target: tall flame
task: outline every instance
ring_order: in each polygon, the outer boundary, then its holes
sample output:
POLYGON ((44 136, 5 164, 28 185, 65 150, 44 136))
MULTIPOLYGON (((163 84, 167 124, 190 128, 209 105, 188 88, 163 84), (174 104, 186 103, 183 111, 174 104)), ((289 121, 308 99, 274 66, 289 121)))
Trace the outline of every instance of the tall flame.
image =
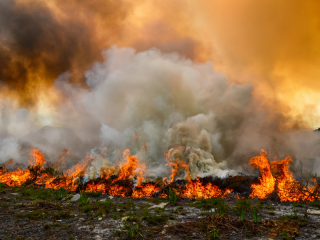
POLYGON ((274 190, 275 180, 271 172, 270 164, 268 159, 267 157, 267 153, 265 150, 261 150, 260 155, 261 156, 252 157, 249 164, 254 167, 258 168, 261 176, 260 178, 259 176, 260 184, 251 184, 252 192, 250 196, 251 197, 258 197, 259 199, 263 199, 267 198, 269 194, 271 194, 274 190))

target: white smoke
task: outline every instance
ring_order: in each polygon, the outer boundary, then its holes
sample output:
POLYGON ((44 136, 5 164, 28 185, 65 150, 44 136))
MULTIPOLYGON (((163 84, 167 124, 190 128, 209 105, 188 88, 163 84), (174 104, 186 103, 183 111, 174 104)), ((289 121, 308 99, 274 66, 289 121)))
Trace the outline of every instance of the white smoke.
MULTIPOLYGON (((109 167, 121 158, 123 150, 129 148, 132 154, 136 155, 148 166, 150 176, 162 176, 167 175, 170 170, 164 166, 168 162, 163 154, 169 152, 172 159, 179 159, 189 164, 192 178, 205 174, 214 175, 226 175, 225 169, 243 169, 240 167, 262 148, 268 150, 279 142, 283 146, 276 146, 278 155, 286 154, 282 147, 299 157, 303 149, 297 152, 297 147, 301 142, 292 140, 286 141, 287 137, 292 138, 292 134, 278 132, 277 125, 278 118, 270 118, 270 116, 277 116, 278 112, 273 113, 253 96, 253 85, 230 83, 226 76, 214 69, 211 62, 197 63, 179 56, 177 53, 165 54, 156 49, 136 53, 134 49, 113 47, 102 53, 105 61, 95 63, 92 68, 85 73, 89 89, 85 90, 77 85, 68 83, 69 73, 63 74, 57 80, 54 86, 70 98, 57 109, 51 122, 58 123, 62 128, 51 128, 30 134, 23 138, 3 137, 0 143, 0 160, 4 162, 10 158, 20 161, 25 158, 25 152, 21 150, 21 144, 29 144, 39 148, 53 162, 64 148, 69 148, 71 155, 66 157, 76 162, 85 157, 86 152, 91 152, 91 157, 97 158, 91 165, 87 178, 94 179, 99 176, 101 167, 109 167), (108 148, 105 158, 98 157, 104 147, 108 148)), ((26 119, 26 111, 21 109, 14 113, 17 122, 1 122, 1 125, 21 127, 21 132, 32 127, 32 120, 26 127, 17 120, 26 119)), ((313 146, 320 137, 311 131, 313 139, 308 142, 313 146)), ((319 153, 315 150, 311 157, 319 153)))

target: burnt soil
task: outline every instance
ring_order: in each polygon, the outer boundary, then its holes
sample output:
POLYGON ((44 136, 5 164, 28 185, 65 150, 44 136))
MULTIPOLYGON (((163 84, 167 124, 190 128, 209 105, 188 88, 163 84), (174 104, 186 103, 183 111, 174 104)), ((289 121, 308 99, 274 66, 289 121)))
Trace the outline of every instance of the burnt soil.
POLYGON ((169 203, 167 199, 136 199, 116 197, 110 199, 109 195, 95 194, 83 196, 82 202, 69 200, 77 193, 67 192, 60 193, 49 189, 22 188, 4 187, 0 193, 0 239, 117 239, 210 239, 269 239, 320 239, 320 215, 308 214, 307 210, 319 210, 320 203, 311 205, 307 203, 290 203, 272 202, 268 200, 261 201, 257 199, 247 200, 230 199, 198 201, 194 200, 180 199, 175 204, 169 203), (257 211, 259 219, 255 224, 252 209, 257 211), (163 208, 155 206, 160 204, 166 204, 163 208))

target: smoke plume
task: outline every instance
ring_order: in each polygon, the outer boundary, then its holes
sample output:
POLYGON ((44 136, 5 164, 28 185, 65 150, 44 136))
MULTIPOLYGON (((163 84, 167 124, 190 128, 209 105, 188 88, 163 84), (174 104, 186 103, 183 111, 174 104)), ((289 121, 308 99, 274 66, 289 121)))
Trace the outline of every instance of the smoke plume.
POLYGON ((89 178, 97 176, 100 168, 107 168, 121 158, 123 150, 128 149, 146 164, 152 176, 168 175, 167 162, 180 160, 189 165, 192 178, 204 174, 225 175, 229 169, 248 172, 247 164, 249 159, 260 152, 261 148, 267 150, 272 158, 282 158, 290 154, 295 161, 303 161, 309 168, 319 172, 319 166, 314 165, 318 155, 319 134, 309 130, 318 123, 317 91, 319 74, 317 64, 319 60, 318 42, 319 1, 247 1, 186 1, 176 0, 132 1, 96 0, 87 2, 78 0, 65 1, 57 0, 46 2, 35 0, 0 1, 0 108, 0 163, 12 158, 18 163, 27 163, 28 155, 32 146, 39 148, 49 162, 55 163, 65 149, 70 151, 65 157, 69 167, 87 156, 96 160, 91 163, 89 178))
MULTIPOLYGON (((87 84, 91 89, 85 90, 76 84, 70 84, 69 80, 70 74, 63 74, 56 80, 55 87, 69 96, 69 100, 58 108, 54 121, 59 123, 63 128, 44 128, 21 138, 5 138, 1 143, 1 158, 3 162, 11 158, 23 162, 28 156, 23 146, 34 145, 45 153, 48 159, 53 162, 57 160, 63 149, 67 148, 71 153, 65 157, 69 163, 80 161, 88 152, 91 158, 96 158, 90 169, 92 177, 102 167, 121 159, 122 151, 127 148, 141 160, 150 170, 149 174, 155 176, 167 174, 165 152, 173 160, 179 159, 189 165, 192 178, 206 174, 223 175, 227 174, 226 169, 244 170, 249 158, 262 148, 269 149, 274 156, 281 157, 289 153, 301 159, 315 157, 319 150, 310 151, 320 137, 314 132, 307 132, 303 138, 308 144, 300 142, 293 132, 280 132, 279 125, 282 115, 265 106, 253 98, 253 86, 249 84, 240 84, 230 83, 225 75, 214 70, 211 63, 197 63, 176 53, 164 54, 156 49, 136 53, 134 49, 113 47, 103 52, 104 61, 95 63, 92 68, 85 73, 87 84), (105 156, 108 162, 99 157, 106 147, 107 149, 105 156), (308 149, 303 148, 302 145, 307 145, 308 149)), ((29 111, 21 109, 14 117, 27 119, 29 111)))

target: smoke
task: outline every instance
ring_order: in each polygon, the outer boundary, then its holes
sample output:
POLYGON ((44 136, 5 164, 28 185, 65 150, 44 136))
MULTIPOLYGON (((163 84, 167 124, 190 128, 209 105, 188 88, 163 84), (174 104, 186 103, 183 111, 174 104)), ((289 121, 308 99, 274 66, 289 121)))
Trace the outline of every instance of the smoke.
POLYGON ((66 71, 72 72, 72 82, 83 82, 83 72, 95 61, 99 58, 101 50, 109 45, 121 32, 122 21, 126 16, 129 5, 125 5, 120 1, 100 1, 94 0, 89 3, 77 0, 65 1, 56 0, 48 2, 34 0, 26 1, 15 0, 11 1, 0 1, 0 62, 1 66, 0 75, 0 80, 12 95, 16 97, 22 106, 35 106, 39 100, 39 92, 48 89, 59 75, 66 71), (104 29, 103 34, 98 33, 97 26, 104 29))
POLYGON ((167 174, 165 153, 169 151, 172 159, 178 158, 188 163, 194 176, 204 174, 225 174, 224 168, 249 172, 246 166, 249 159, 263 148, 269 152, 272 158, 280 158, 290 155, 296 160, 310 163, 307 168, 312 169, 314 160, 319 154, 318 148, 319 136, 314 131, 298 133, 311 128, 318 123, 318 87, 319 35, 317 29, 319 21, 318 1, 299 2, 257 1, 248 0, 239 2, 198 0, 196 5, 193 1, 170 0, 140 1, 134 3, 130 1, 96 0, 88 2, 79 0, 46 2, 35 0, 0 1, 0 105, 0 162, 13 158, 18 162, 25 163, 32 145, 44 152, 47 160, 55 163, 64 149, 70 149, 66 162, 71 165, 85 157, 86 153, 97 159, 91 166, 91 175, 95 176, 101 166, 106 167, 120 159, 122 150, 127 148, 149 166, 150 175, 167 174), (106 154, 108 161, 99 157, 105 146, 109 149, 106 154))
MULTIPOLYGON (((320 152, 315 148, 310 151, 319 141, 318 134, 311 132, 298 136, 296 132, 281 131, 280 127, 284 121, 283 116, 253 97, 253 86, 249 84, 240 84, 230 83, 226 76, 214 69, 211 62, 199 63, 183 57, 176 53, 165 54, 156 49, 138 52, 131 48, 121 48, 113 47, 102 52, 104 61, 95 63, 92 68, 85 73, 88 90, 84 90, 80 85, 69 83, 70 74, 63 74, 56 80, 55 87, 69 96, 69 100, 57 108, 54 121, 59 123, 63 128, 46 127, 20 138, 6 137, 1 143, 1 156, 2 162, 12 158, 23 163, 27 157, 26 145, 38 147, 50 161, 55 162, 65 147, 71 151, 65 160, 71 164, 79 161, 87 154, 96 159, 91 165, 89 177, 97 176, 101 167, 111 166, 122 157, 122 151, 127 148, 146 165, 150 176, 168 175, 167 161, 164 154, 169 153, 169 157, 174 160, 180 159, 189 165, 192 178, 208 174, 222 176, 228 173, 227 169, 248 171, 246 166, 251 156, 259 152, 262 147, 271 151, 271 156, 282 157, 289 153, 299 159, 313 158, 320 152), (105 159, 100 156, 106 146, 105 159), (306 150, 305 145, 310 146, 306 150)), ((13 115, 20 120, 25 119, 28 111, 21 108, 13 115)))

